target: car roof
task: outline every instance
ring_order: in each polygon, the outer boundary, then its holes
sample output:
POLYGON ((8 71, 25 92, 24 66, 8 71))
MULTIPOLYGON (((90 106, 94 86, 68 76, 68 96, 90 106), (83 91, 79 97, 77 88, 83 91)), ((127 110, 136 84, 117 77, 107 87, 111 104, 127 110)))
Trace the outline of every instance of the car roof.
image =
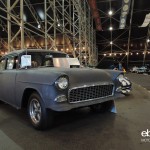
POLYGON ((16 50, 12 51, 5 55, 4 56, 16 54, 18 54, 18 55, 25 52, 49 52, 53 53, 66 54, 66 53, 58 51, 47 50, 43 49, 25 49, 21 50, 16 50))

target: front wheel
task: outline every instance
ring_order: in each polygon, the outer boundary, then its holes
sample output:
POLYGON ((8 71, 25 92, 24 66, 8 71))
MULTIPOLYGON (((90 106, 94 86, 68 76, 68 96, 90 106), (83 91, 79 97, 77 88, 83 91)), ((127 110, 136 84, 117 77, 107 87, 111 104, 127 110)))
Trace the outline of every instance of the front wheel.
POLYGON ((39 130, 43 130, 47 128, 48 128, 50 122, 51 123, 52 121, 52 115, 50 115, 48 114, 48 110, 46 109, 42 100, 40 96, 38 95, 40 94, 34 93, 32 94, 31 95, 28 102, 28 114, 30 121, 34 128, 38 129, 39 130))

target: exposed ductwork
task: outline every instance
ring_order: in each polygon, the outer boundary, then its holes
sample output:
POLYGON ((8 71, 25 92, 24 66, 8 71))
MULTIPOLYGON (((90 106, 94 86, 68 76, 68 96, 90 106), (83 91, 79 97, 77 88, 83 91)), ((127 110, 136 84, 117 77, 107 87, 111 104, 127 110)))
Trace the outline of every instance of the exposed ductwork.
POLYGON ((94 21, 95 19, 96 28, 99 32, 100 31, 102 30, 101 21, 99 13, 96 2, 96 0, 88 0, 88 1, 91 11, 94 21))

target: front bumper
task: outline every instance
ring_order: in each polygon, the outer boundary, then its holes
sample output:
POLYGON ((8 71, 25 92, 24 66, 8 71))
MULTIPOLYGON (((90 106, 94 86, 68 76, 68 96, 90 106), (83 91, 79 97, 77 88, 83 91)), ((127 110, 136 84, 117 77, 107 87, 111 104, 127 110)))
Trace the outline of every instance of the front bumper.
POLYGON ((66 111, 77 108, 86 107, 92 105, 101 103, 106 102, 112 100, 114 100, 116 96, 117 95, 113 96, 112 96, 104 98, 95 99, 88 101, 76 103, 69 103, 68 101, 60 103, 55 102, 51 101, 51 103, 46 107, 55 111, 66 111))

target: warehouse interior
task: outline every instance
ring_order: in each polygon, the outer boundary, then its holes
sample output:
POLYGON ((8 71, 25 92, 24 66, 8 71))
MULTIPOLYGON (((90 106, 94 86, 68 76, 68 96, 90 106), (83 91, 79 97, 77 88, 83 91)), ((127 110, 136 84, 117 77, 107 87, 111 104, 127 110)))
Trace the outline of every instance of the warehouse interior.
POLYGON ((32 128, 28 121, 26 110, 17 110, 9 105, 0 101, 0 150, 24 150, 37 149, 47 150, 52 149, 66 150, 70 149, 75 150, 117 150, 121 149, 136 150, 148 150, 150 146, 150 123, 149 119, 150 107, 150 1, 146 0, 33 0, 0 0, 0 58, 12 52, 27 49, 52 50, 58 52, 66 53, 68 57, 73 57, 78 59, 82 67, 93 69, 111 69, 112 64, 117 66, 121 63, 124 69, 124 75, 132 82, 132 89, 130 94, 123 94, 115 99, 116 114, 108 112, 100 113, 91 112, 89 108, 83 108, 75 109, 65 112, 56 112, 55 122, 50 129, 43 131, 38 131, 32 128))

